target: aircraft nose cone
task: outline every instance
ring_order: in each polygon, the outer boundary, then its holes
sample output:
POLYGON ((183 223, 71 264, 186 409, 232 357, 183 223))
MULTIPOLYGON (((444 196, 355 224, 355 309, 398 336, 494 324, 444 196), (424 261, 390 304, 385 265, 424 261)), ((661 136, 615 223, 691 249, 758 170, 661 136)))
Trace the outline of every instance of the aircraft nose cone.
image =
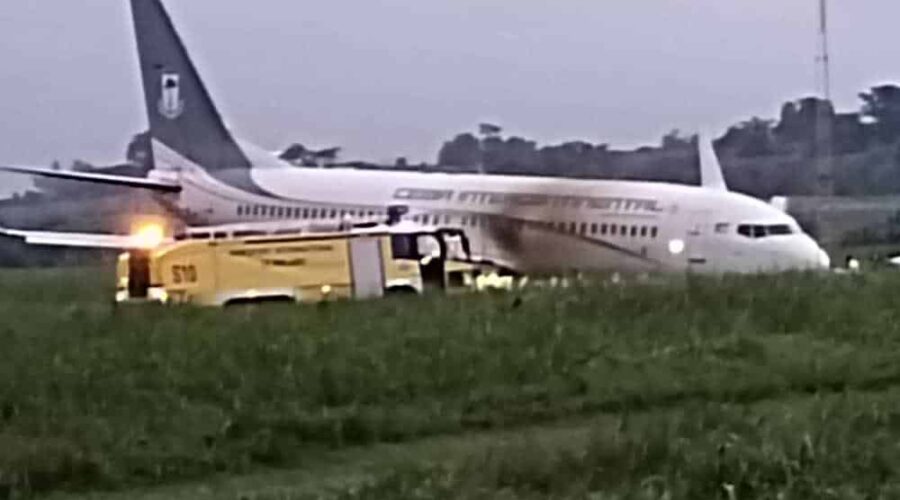
POLYGON ((828 253, 814 240, 810 237, 808 237, 807 247, 808 249, 805 253, 805 258, 808 263, 810 268, 816 270, 827 270, 831 268, 831 259, 828 253))
POLYGON ((819 268, 823 270, 827 270, 831 268, 831 259, 829 255, 825 250, 820 247, 818 247, 817 257, 818 261, 817 262, 819 268))
POLYGON ((790 252, 793 262, 792 268, 801 270, 824 271, 829 270, 831 266, 831 259, 827 252, 813 239, 804 234, 800 240, 795 239, 790 252))

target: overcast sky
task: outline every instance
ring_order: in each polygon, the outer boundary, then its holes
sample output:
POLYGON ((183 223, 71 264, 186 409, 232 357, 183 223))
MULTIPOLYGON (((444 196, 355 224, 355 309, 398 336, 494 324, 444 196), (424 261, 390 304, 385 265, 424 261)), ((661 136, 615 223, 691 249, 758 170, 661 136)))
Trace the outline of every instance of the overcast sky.
MULTIPOLYGON (((224 115, 238 134, 274 151, 295 140, 311 146, 345 146, 345 158, 389 161, 398 156, 433 161, 442 140, 487 120, 505 126, 508 131, 545 141, 580 139, 623 147, 656 142, 668 130, 720 129, 752 115, 776 117, 781 102, 815 92, 816 0, 257 0, 251 1, 168 0, 167 4, 224 115)), ((128 2, 124 0, 6 0, 0 8, 0 163, 46 165, 56 158, 68 161, 77 157, 101 164, 120 160, 131 134, 146 128, 128 2)), ((857 107, 856 92, 880 82, 900 81, 900 35, 895 35, 900 3, 895 0, 832 0, 834 94, 840 108, 857 107)), ((20 180, 0 176, 0 192, 21 186, 20 180)))

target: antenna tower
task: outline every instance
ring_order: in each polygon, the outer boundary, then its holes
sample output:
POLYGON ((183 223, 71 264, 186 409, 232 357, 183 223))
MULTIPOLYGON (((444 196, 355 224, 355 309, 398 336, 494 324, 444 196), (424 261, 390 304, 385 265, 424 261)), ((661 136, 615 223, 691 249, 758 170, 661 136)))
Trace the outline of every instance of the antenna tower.
POLYGON ((820 90, 824 101, 821 106, 817 106, 816 115, 815 148, 816 177, 815 188, 816 195, 829 197, 834 195, 832 146, 833 142, 833 111, 831 81, 831 65, 828 13, 828 0, 818 0, 819 6, 819 33, 820 51, 817 60, 820 71, 820 90))
POLYGON ((828 21, 828 4, 827 0, 819 0, 819 31, 820 53, 818 57, 818 62, 820 66, 821 76, 821 89, 824 99, 831 101, 831 70, 830 65, 831 61, 830 54, 829 26, 828 21))

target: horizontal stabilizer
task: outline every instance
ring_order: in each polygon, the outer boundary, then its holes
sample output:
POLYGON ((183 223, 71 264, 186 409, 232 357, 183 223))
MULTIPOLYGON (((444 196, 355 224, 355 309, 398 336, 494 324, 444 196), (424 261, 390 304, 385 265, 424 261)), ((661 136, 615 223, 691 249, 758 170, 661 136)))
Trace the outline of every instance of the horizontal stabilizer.
POLYGON ((20 230, 0 228, 0 235, 22 239, 26 244, 40 246, 49 246, 83 248, 129 250, 149 249, 154 247, 160 242, 150 242, 144 237, 140 235, 121 235, 36 231, 20 230))
POLYGON ((0 171, 32 175, 51 178, 92 183, 144 189, 160 192, 177 193, 183 190, 179 184, 147 178, 72 171, 67 171, 44 168, 0 166, 0 171))

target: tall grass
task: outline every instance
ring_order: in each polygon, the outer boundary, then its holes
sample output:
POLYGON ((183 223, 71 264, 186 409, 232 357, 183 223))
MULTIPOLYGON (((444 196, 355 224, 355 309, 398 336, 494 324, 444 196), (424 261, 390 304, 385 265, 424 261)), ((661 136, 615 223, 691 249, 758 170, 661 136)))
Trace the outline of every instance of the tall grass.
POLYGON ((839 395, 809 399, 790 398, 772 403, 745 406, 705 403, 621 419, 618 426, 598 428, 589 441, 578 448, 559 451, 527 438, 489 451, 460 465, 415 466, 390 473, 367 484, 332 495, 339 500, 399 498, 442 499, 655 499, 687 500, 700 499, 852 499, 893 498, 900 496, 900 449, 895 445, 900 437, 900 414, 895 403, 900 394, 896 389, 882 394, 839 395))
POLYGON ((499 429, 600 412, 623 413, 707 403, 743 403, 798 394, 889 388, 900 382, 900 315, 893 299, 900 277, 892 274, 846 277, 794 276, 680 280, 665 284, 591 287, 490 296, 417 298, 308 307, 275 306, 229 310, 142 308, 116 309, 111 306, 107 272, 85 270, 0 274, 0 497, 61 489, 92 489, 163 483, 220 472, 244 472, 260 466, 293 466, 324 448, 406 441, 429 435, 458 433, 473 429, 499 429))

